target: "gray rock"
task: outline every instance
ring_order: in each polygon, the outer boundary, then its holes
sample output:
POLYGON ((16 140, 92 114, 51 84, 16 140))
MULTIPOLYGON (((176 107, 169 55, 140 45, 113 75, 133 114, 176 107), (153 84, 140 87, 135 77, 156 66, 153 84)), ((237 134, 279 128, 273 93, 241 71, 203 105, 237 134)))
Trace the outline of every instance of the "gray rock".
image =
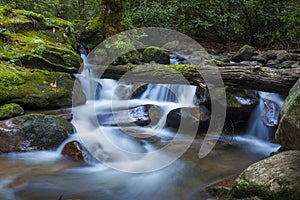
POLYGON ((162 115, 162 111, 158 106, 150 105, 142 105, 144 106, 139 106, 131 108, 127 110, 120 110, 109 112, 102 112, 97 114, 97 117, 99 125, 106 126, 143 126, 154 125, 158 122, 162 115))
POLYGON ((287 151, 266 159, 265 159, 254 164, 249 167, 236 179, 231 192, 231 196, 235 198, 247 198, 256 196, 256 197, 264 199, 284 199, 300 199, 300 178, 299 174, 300 170, 300 151, 287 151))
POLYGON ((285 100, 280 113, 281 117, 278 128, 276 132, 275 137, 277 141, 278 142, 285 147, 292 149, 296 149, 300 150, 300 78, 290 91, 288 96, 285 100))

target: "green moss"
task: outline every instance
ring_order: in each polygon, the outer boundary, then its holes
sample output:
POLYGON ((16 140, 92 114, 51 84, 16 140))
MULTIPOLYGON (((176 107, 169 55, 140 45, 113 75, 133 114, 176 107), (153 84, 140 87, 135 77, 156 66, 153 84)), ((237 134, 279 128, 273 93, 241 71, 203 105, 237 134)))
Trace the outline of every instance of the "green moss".
POLYGON ((185 75, 187 75, 195 71, 195 66, 191 64, 172 64, 168 66, 173 69, 174 69, 179 72, 185 75))
POLYGON ((20 105, 13 103, 9 104, 5 104, 1 106, 0 107, 0 120, 3 119, 9 118, 20 115, 24 114, 24 110, 23 109, 20 105))
POLYGON ((228 196, 224 197, 224 199, 239 199, 244 198, 257 197, 263 200, 279 200, 283 199, 296 200, 300 198, 300 191, 294 190, 296 189, 283 188, 277 192, 271 191, 267 186, 263 185, 259 185, 253 182, 243 181, 234 184, 232 189, 228 196))
POLYGON ((55 18, 45 18, 41 15, 29 11, 17 10, 10 10, 8 14, 4 15, 9 11, 5 11, 6 8, 0 6, 0 16, 1 20, 0 37, 0 58, 13 63, 30 68, 37 68, 51 70, 51 71, 76 72, 81 65, 82 60, 75 50, 76 46, 76 42, 74 34, 74 29, 71 23, 61 19, 55 18))
POLYGON ((55 108, 65 106, 71 106, 71 100, 73 85, 73 80, 69 74, 58 72, 52 72, 41 70, 25 69, 14 65, 8 62, 2 62, 0 65, 1 74, 0 72, 0 80, 6 80, 0 82, 0 103, 10 102, 19 103, 22 107, 31 108, 55 108), (50 83, 54 83, 54 82, 58 83, 56 87, 52 87, 50 83))
POLYGON ((157 63, 165 64, 169 64, 170 62, 170 54, 162 49, 157 47, 151 46, 152 47, 148 47, 144 50, 142 58, 143 62, 150 63, 148 62, 155 61, 157 63))

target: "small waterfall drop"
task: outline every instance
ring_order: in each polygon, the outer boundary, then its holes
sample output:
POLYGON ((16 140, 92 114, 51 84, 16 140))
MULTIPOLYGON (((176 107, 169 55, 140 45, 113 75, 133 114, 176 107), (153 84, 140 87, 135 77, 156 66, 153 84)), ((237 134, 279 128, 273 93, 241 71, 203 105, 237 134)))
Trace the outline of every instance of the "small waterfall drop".
POLYGON ((271 141, 273 136, 274 128, 274 126, 277 126, 279 122, 279 114, 283 103, 283 99, 277 94, 273 93, 261 92, 259 92, 259 104, 257 105, 250 118, 248 126, 246 133, 248 135, 264 141, 271 141))
POLYGON ((253 152, 259 152, 268 155, 272 152, 277 151, 280 146, 279 144, 273 143, 274 133, 279 121, 279 115, 283 102, 283 100, 278 94, 265 92, 258 92, 260 98, 259 103, 254 110, 251 115, 249 120, 247 129, 245 134, 241 136, 236 136, 236 140, 243 145, 243 147, 253 152))

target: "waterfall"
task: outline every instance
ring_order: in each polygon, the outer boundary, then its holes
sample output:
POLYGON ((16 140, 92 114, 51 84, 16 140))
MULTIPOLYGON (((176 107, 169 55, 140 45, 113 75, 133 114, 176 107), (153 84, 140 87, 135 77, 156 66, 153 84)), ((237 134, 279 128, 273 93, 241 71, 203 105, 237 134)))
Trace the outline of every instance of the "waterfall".
MULTIPOLYGON (((158 137, 162 140, 172 137, 174 142, 180 137, 191 137, 189 136, 180 136, 166 127, 166 121, 168 113, 172 110, 182 107, 194 107, 196 87, 188 85, 154 84, 140 84, 124 82, 110 79, 104 79, 97 77, 91 68, 85 66, 89 65, 86 55, 81 55, 84 61, 84 67, 81 73, 75 76, 80 80, 81 86, 87 100, 86 104, 72 108, 74 116, 73 123, 79 134, 83 144, 95 158, 106 164, 113 164, 113 168, 117 168, 121 167, 124 170, 141 172, 146 171, 150 171, 155 168, 158 163, 168 161, 174 159, 174 155, 167 151, 165 153, 153 154, 157 148, 146 140, 142 140, 143 142, 136 138, 137 134, 141 138, 158 137), (131 125, 133 123, 126 123, 126 120, 132 120, 131 114, 144 117, 144 110, 148 110, 150 105, 150 111, 154 111, 154 116, 159 120, 151 119, 150 125, 143 126, 131 125), (140 86, 143 88, 138 96, 131 96, 140 86), (114 119, 117 122, 122 122, 123 125, 109 125, 109 123, 114 123, 114 119), (100 126, 102 118, 104 122, 100 126), (128 152, 133 154, 128 155, 128 152)), ((173 146, 169 148, 176 151, 173 146)))
POLYGON ((274 131, 274 126, 277 126, 279 121, 279 115, 283 102, 283 100, 278 94, 272 93, 263 92, 259 92, 259 103, 251 115, 246 133, 248 135, 266 141, 271 141, 273 137, 274 131))

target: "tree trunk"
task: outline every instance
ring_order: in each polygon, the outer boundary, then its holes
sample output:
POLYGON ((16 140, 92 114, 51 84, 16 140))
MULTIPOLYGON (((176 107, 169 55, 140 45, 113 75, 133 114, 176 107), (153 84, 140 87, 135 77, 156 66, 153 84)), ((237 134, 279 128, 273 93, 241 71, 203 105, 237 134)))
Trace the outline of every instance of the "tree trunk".
MULTIPOLYGON (((294 84, 300 76, 300 68, 280 69, 275 69, 267 67, 241 66, 227 66, 225 67, 218 67, 218 69, 225 85, 230 85, 240 87, 247 89, 252 89, 262 91, 285 94, 294 84)), ((188 81, 185 84, 199 85, 205 83, 201 75, 195 68, 188 70, 182 66, 182 70, 174 65, 157 65, 153 66, 147 65, 118 65, 120 66, 98 67, 96 71, 100 74, 99 77, 117 79, 123 78, 121 79, 131 82, 160 83, 181 84, 185 83, 177 77, 179 73, 183 75, 184 79, 188 81)), ((205 77, 209 79, 212 82, 219 77, 215 74, 216 67, 208 67, 201 73, 205 73, 205 77)))
POLYGON ((101 0, 100 3, 100 10, 99 23, 105 26, 104 30, 105 32, 106 37, 109 37, 122 31, 123 31, 124 28, 121 23, 123 20, 125 16, 126 0, 101 0))

